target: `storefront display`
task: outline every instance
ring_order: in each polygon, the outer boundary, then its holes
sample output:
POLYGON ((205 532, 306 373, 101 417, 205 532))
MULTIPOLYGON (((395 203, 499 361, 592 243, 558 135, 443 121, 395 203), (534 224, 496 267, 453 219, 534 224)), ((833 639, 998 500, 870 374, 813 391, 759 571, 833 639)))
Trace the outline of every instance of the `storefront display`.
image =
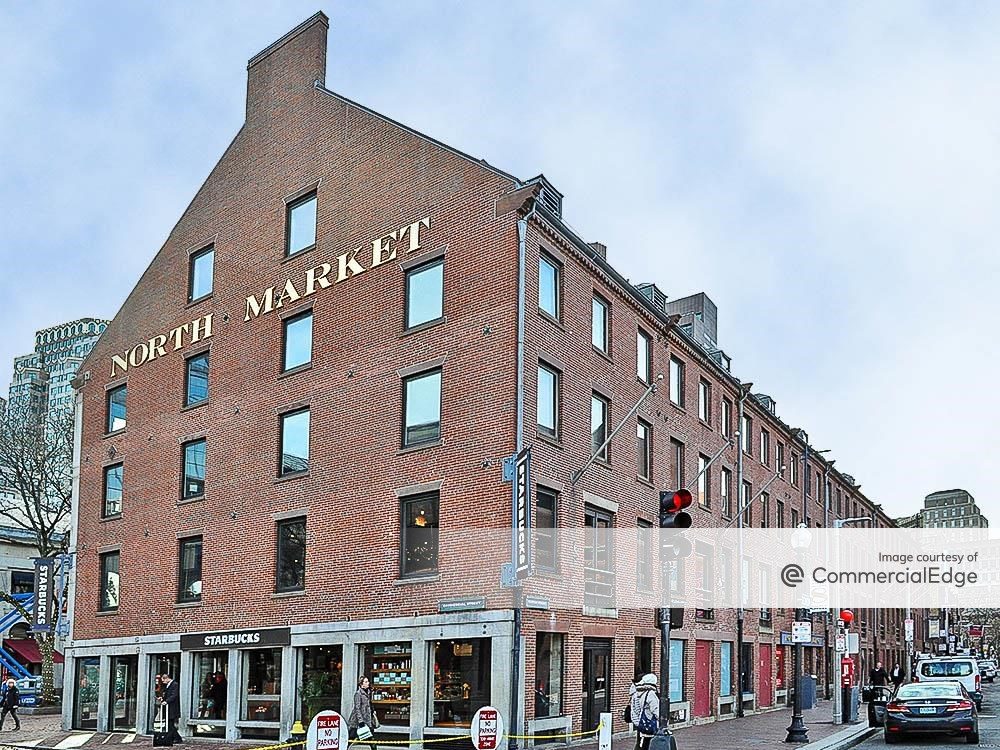
POLYGON ((559 716, 561 712, 563 655, 563 635, 554 633, 538 633, 536 642, 535 693, 535 718, 559 716))
POLYGON ((364 674, 370 678, 372 690, 372 705, 377 713, 380 722, 386 725, 407 726, 410 722, 410 701, 412 682, 412 656, 411 645, 409 642, 371 644, 363 646, 364 674))
POLYGON ((300 720, 307 725, 316 713, 325 710, 341 711, 341 703, 343 680, 343 646, 315 646, 301 649, 301 673, 299 685, 300 720))
POLYGON ((194 684, 198 693, 197 707, 192 721, 194 734, 200 736, 224 738, 228 689, 228 654, 224 650, 192 653, 194 668, 194 684))
POLYGON ((490 704, 491 639, 450 639, 434 642, 434 698, 432 722, 434 726, 469 726, 473 714, 479 707, 490 704))
POLYGON ((276 724, 273 728, 259 727, 246 727, 241 730, 241 737, 247 739, 277 739, 281 704, 281 648, 244 651, 242 655, 245 681, 242 697, 241 720, 248 722, 264 722, 276 724))
POLYGON ((73 726, 78 729, 86 729, 97 730, 97 709, 101 685, 99 661, 99 657, 86 657, 76 660, 76 689, 73 726))

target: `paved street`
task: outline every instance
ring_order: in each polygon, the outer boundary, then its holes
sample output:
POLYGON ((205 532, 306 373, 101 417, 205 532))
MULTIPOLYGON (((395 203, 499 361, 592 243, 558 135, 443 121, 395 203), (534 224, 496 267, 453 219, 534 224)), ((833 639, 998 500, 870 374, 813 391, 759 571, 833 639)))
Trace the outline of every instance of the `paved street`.
MULTIPOLYGON (((1000 748, 1000 683, 985 683, 983 708, 980 714, 980 748, 1000 748)), ((867 741, 857 746, 861 750, 872 750, 890 747, 895 748, 919 748, 923 750, 931 750, 935 748, 953 747, 965 744, 965 739, 944 737, 908 738, 904 741, 891 746, 885 745, 881 731, 867 741)))

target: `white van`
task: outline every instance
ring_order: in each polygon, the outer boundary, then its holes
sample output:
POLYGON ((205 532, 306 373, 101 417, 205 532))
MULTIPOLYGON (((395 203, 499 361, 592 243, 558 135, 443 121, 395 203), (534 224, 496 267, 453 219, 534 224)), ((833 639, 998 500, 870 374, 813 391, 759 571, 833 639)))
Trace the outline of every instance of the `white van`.
POLYGON ((965 656, 955 656, 951 657, 934 657, 918 661, 914 676, 914 681, 922 683, 936 681, 956 681, 962 684, 975 702, 977 710, 981 708, 983 697, 980 672, 976 659, 965 656))

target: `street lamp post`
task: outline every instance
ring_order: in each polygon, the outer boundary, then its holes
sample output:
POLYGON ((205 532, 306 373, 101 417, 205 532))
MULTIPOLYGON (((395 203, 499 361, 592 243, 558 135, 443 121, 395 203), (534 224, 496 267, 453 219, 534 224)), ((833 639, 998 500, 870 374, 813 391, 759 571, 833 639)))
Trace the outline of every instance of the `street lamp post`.
MULTIPOLYGON (((795 643, 793 649, 793 677, 794 699, 793 716, 787 730, 785 742, 792 743, 808 743, 808 732, 803 720, 801 686, 801 674, 804 652, 804 647, 802 643, 795 643)), ((807 486, 809 478, 809 445, 808 436, 804 430, 798 430, 798 435, 804 444, 803 459, 802 505, 802 521, 808 528, 808 515, 807 486)), ((804 619, 805 610, 801 608, 796 608, 795 616, 797 621, 804 619)))

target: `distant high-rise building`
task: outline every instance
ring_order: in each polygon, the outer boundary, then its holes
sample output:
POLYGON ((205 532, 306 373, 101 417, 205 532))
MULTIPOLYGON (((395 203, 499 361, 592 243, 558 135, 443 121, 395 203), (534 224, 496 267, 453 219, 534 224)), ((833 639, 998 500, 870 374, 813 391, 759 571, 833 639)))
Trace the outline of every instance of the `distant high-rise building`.
POLYGON ((79 367, 107 326, 108 321, 91 318, 83 318, 36 332, 34 350, 30 353, 15 358, 13 377, 9 390, 8 404, 12 408, 28 404, 40 420, 47 413, 71 407, 73 399, 73 389, 71 383, 79 367))
POLYGON ((982 514, 970 493, 962 489, 954 489, 931 493, 925 497, 924 507, 920 512, 920 526, 927 528, 985 528, 989 526, 988 519, 982 514))

